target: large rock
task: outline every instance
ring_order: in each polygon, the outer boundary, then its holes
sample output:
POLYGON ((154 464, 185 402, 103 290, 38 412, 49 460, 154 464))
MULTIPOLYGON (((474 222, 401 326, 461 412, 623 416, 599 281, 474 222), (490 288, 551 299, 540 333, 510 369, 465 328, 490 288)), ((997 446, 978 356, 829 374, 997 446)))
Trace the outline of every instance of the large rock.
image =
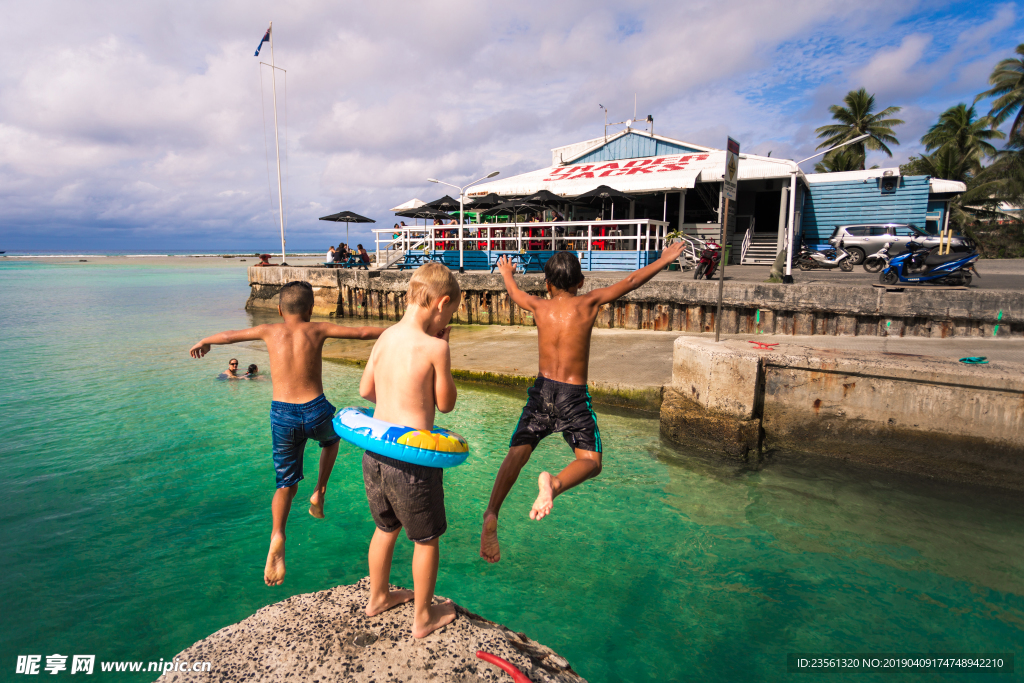
POLYGON ((419 641, 410 636, 414 608, 411 602, 370 618, 363 611, 368 597, 369 579, 365 578, 356 584, 293 597, 266 607, 245 620, 222 629, 181 652, 176 659, 187 662, 212 662, 211 673, 168 672, 160 681, 232 681, 325 681, 422 681, 470 683, 479 681, 510 682, 512 676, 475 657, 478 650, 489 652, 512 663, 535 682, 577 683, 583 681, 562 657, 537 642, 457 606, 457 620, 419 641))

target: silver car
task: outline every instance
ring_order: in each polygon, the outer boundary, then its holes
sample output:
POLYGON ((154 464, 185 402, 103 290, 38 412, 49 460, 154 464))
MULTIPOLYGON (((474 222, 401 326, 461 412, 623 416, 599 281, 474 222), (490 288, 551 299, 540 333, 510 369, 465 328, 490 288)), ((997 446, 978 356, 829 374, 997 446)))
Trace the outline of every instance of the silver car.
MULTIPOLYGON (((878 252, 887 242, 891 244, 889 255, 894 256, 905 251, 907 242, 915 241, 929 248, 939 246, 939 236, 930 234, 912 223, 876 223, 847 225, 836 227, 828 241, 835 248, 842 239, 845 249, 851 254, 850 258, 855 265, 863 263, 866 257, 878 252)), ((953 236, 951 242, 952 248, 969 249, 971 245, 963 237, 953 236)))

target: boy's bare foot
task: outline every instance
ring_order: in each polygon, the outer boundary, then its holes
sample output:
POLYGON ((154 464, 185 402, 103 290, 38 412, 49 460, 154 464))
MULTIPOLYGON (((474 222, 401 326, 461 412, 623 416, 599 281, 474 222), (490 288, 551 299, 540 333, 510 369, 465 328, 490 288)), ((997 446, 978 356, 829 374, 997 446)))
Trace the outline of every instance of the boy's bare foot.
POLYGON ((481 536, 481 543, 480 556, 490 563, 497 563, 500 559, 500 548, 497 533, 497 516, 487 513, 484 517, 484 521, 481 536))
POLYGON ((548 472, 542 472, 539 476, 538 482, 539 488, 539 494, 529 514, 530 519, 537 520, 543 519, 551 512, 553 505, 553 479, 548 472))
POLYGON ((372 597, 368 602, 365 611, 366 616, 371 617, 390 609, 396 606, 410 601, 414 599, 414 591, 402 589, 403 590, 389 591, 385 600, 378 603, 374 601, 372 597))
POLYGON ((419 639, 425 637, 434 631, 450 623, 455 620, 456 614, 454 605, 450 600, 438 605, 430 605, 429 610, 429 616, 426 622, 421 624, 414 619, 412 631, 413 637, 419 639))
POLYGON ((316 489, 310 497, 310 503, 309 514, 318 519, 324 519, 325 515, 323 510, 324 502, 324 496, 316 489))
POLYGON ((285 541, 284 537, 278 536, 273 536, 271 541, 265 569, 265 574, 264 578, 267 586, 275 586, 283 583, 286 571, 285 566, 285 541))

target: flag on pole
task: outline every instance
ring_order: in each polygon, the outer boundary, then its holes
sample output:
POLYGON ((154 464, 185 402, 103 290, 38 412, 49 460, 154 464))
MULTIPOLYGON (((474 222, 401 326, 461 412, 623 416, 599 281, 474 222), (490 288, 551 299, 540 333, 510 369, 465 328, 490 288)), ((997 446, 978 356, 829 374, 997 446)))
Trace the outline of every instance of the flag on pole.
POLYGON ((255 56, 259 57, 259 53, 263 43, 270 41, 270 27, 267 31, 258 45, 257 50, 256 48, 255 56))

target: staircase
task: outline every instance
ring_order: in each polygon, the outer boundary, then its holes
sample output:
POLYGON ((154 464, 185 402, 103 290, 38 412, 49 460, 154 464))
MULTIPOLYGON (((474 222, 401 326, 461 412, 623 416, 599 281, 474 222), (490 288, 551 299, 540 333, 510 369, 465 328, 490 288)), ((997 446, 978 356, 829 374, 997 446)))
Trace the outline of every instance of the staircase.
POLYGON ((750 243, 742 257, 741 261, 741 265, 771 265, 774 261, 777 255, 777 251, 778 235, 771 233, 751 233, 750 243))

